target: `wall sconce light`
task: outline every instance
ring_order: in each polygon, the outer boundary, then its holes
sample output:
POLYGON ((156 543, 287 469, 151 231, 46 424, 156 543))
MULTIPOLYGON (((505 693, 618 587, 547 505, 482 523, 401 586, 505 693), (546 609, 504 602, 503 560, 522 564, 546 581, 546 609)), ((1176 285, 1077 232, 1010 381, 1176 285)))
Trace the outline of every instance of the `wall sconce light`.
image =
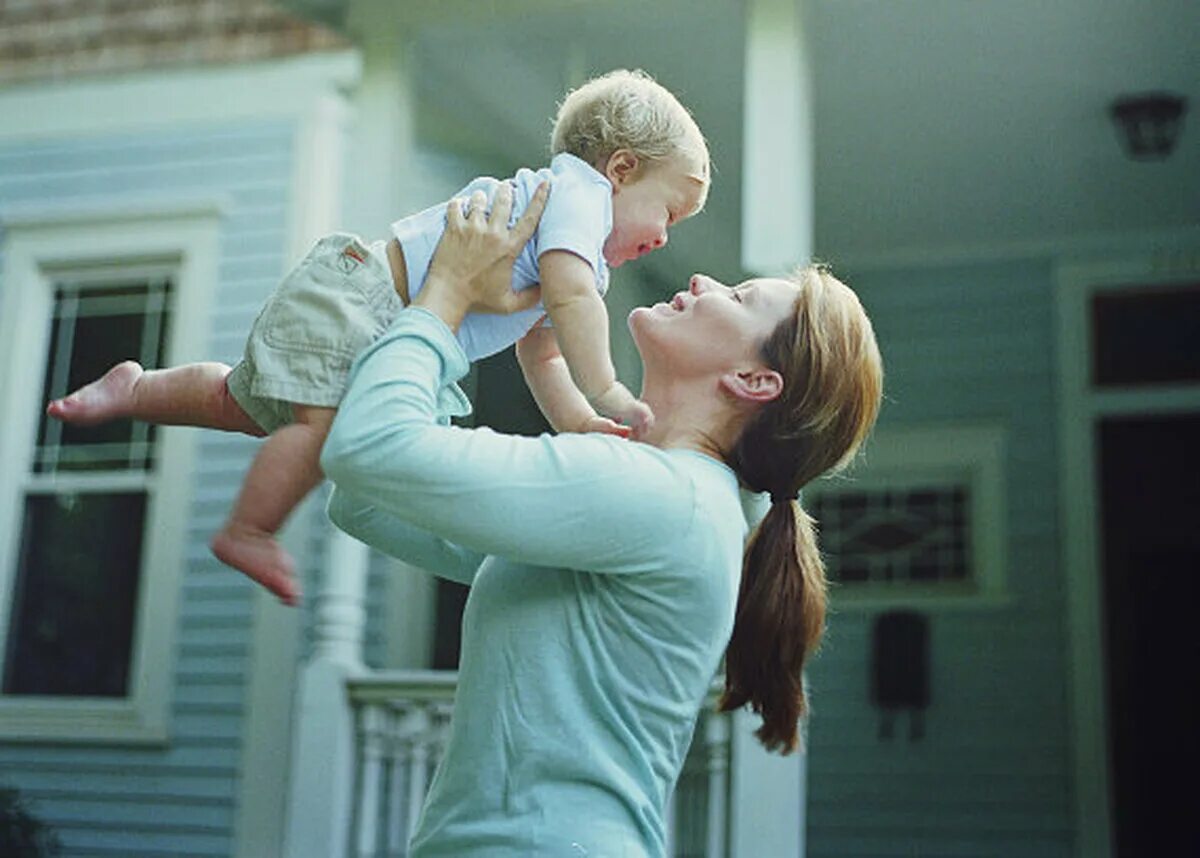
POLYGON ((1110 113, 1118 128, 1125 150, 1130 158, 1136 160, 1163 160, 1171 154, 1178 140, 1187 103, 1184 97, 1169 93, 1149 92, 1118 97, 1111 105, 1110 113))

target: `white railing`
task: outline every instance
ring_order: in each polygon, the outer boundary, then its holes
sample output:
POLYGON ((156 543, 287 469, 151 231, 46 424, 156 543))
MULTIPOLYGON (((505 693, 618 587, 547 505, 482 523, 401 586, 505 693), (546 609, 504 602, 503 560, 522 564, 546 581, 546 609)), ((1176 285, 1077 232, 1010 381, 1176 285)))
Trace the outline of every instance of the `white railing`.
MULTIPOLYGON (((354 858, 400 858, 407 855, 407 845, 414 829, 430 779, 444 749, 456 679, 454 672, 407 671, 374 673, 346 680, 355 723, 355 772, 348 854, 354 858)), ((723 858, 728 854, 730 790, 730 716, 714 713, 715 690, 702 711, 693 743, 668 810, 669 854, 677 858, 723 858)))

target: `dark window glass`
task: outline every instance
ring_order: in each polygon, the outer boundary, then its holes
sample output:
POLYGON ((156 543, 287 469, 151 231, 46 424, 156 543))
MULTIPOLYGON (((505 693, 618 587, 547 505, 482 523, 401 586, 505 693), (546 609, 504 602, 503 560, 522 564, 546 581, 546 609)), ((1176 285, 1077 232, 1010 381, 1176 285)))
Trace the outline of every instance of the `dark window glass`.
MULTIPOLYGON (((65 285, 57 290, 42 402, 59 397, 95 379, 121 360, 133 359, 150 368, 163 365, 166 340, 166 303, 171 284, 165 280, 84 287, 65 285)), ((55 421, 42 413, 33 472, 135 470, 152 468, 156 427, 123 419, 93 426, 81 427, 55 421)))
POLYGON ((1184 382, 1200 382, 1200 283, 1167 289, 1145 289, 1099 292, 1092 297, 1093 383, 1101 387, 1184 382))
POLYGON ((879 584, 934 583, 969 579, 969 492, 964 486, 946 485, 897 490, 830 492, 817 495, 812 510, 820 529, 820 539, 830 578, 845 584, 879 584))
POLYGON ((51 495, 30 495, 26 497, 3 683, 4 694, 121 697, 127 695, 135 609, 139 584, 146 501, 146 493, 63 493, 51 495))

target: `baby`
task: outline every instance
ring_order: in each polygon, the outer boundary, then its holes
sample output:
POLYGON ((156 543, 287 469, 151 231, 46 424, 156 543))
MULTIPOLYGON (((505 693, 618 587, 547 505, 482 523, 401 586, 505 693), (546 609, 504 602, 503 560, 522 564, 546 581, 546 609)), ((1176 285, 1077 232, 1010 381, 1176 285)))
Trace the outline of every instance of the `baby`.
MULTIPOLYGON (((49 416, 87 426, 118 418, 269 435, 251 465, 229 519, 210 544, 215 555, 293 605, 299 597, 293 562, 275 538, 290 513, 323 478, 317 461, 356 355, 387 329, 398 313, 419 293, 446 221, 444 203, 391 224, 390 238, 367 245, 356 236, 337 232, 321 239, 270 296, 253 325, 242 361, 232 369, 221 363, 199 363, 148 371, 132 360, 116 365, 98 380, 47 406, 49 416)), ((541 285, 541 304, 508 316, 470 314, 457 335, 472 362, 515 344, 524 377, 538 405, 555 431, 624 433, 644 428, 652 418, 648 408, 617 380, 609 351, 607 314, 602 299, 608 285, 608 269, 666 245, 668 228, 702 209, 709 186, 709 153, 699 127, 675 97, 643 72, 618 70, 587 82, 564 98, 553 127, 551 166, 537 170, 522 169, 510 180, 514 219, 524 211, 539 185, 550 179, 553 189, 538 228, 514 264, 513 290, 541 285)), ((456 194, 463 198, 482 188, 490 200, 500 182, 480 177, 456 194)))

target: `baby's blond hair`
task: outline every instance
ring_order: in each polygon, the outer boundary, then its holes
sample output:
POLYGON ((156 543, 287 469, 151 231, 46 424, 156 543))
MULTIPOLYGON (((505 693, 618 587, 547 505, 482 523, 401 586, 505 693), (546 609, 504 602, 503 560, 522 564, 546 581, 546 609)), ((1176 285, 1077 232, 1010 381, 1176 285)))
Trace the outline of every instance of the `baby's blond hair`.
POLYGON ((681 155, 693 162, 696 178, 707 184, 709 180, 710 162, 706 141, 692 116, 673 94, 643 71, 619 69, 592 79, 567 94, 559 108, 551 139, 552 156, 567 151, 601 170, 607 159, 620 148, 634 153, 641 161, 650 163, 681 155))

